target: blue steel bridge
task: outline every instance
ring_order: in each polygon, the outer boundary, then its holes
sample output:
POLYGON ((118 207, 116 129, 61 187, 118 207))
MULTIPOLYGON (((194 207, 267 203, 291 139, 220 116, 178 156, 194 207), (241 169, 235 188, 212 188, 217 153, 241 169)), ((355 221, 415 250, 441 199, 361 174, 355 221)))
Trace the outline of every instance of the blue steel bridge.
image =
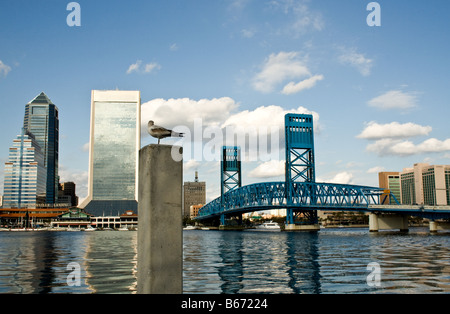
POLYGON ((286 114, 285 119, 286 164, 285 173, 285 182, 265 182, 242 186, 240 151, 240 147, 223 147, 221 165, 221 196, 202 207, 195 219, 202 222, 209 220, 220 220, 220 225, 226 225, 228 220, 232 217, 241 217, 244 213, 274 209, 286 209, 286 225, 294 226, 304 224, 314 225, 318 223, 317 210, 353 211, 374 213, 378 215, 386 213, 402 216, 419 216, 433 220, 450 218, 450 206, 433 206, 401 205, 392 193, 388 190, 376 187, 342 184, 318 183, 315 179, 314 141, 313 115, 286 114))

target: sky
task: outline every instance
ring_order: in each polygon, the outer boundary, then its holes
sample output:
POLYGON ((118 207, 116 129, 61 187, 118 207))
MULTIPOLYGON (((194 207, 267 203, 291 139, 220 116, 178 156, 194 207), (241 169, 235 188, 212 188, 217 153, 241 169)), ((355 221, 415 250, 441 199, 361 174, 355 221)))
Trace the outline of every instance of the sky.
POLYGON ((142 146, 158 142, 146 132, 147 121, 186 132, 187 138, 162 140, 166 144, 184 145, 184 181, 192 181, 197 170, 201 181, 206 181, 208 201, 220 195, 220 168, 216 148, 223 144, 221 135, 236 134, 237 138, 252 138, 254 130, 270 134, 270 154, 262 154, 262 148, 249 144, 243 147, 243 184, 284 180, 284 139, 282 131, 285 113, 306 113, 314 115, 316 171, 316 181, 378 186, 378 171, 401 171, 415 163, 450 164, 450 79, 450 37, 449 0, 392 0, 376 2, 380 9, 370 9, 368 0, 151 0, 146 1, 78 0, 78 9, 63 0, 19 0, 0 2, 0 195, 3 190, 4 163, 8 158, 8 150, 23 124, 25 105, 43 91, 58 106, 60 122, 60 182, 75 181, 80 200, 87 196, 91 90, 140 90, 142 106, 142 146), (379 25, 368 26, 376 18, 379 25))

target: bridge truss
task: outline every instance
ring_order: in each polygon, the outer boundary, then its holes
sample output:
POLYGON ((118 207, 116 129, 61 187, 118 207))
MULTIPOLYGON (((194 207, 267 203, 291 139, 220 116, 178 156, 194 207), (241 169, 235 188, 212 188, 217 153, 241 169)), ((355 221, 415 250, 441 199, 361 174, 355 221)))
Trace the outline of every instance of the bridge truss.
MULTIPOLYGON (((298 213, 316 213, 317 210, 325 209, 330 210, 354 210, 363 211, 368 210, 370 205, 375 205, 382 204, 382 197, 386 197, 386 191, 384 189, 362 186, 325 183, 305 182, 291 182, 290 187, 293 195, 289 198, 286 197, 286 182, 266 182, 248 185, 231 191, 203 206, 199 212, 198 220, 208 219, 213 218, 218 215, 226 215, 241 214, 249 212, 276 209, 286 209, 292 211, 293 214, 298 213)), ((398 202, 392 194, 388 194, 391 201, 398 206, 398 202)))

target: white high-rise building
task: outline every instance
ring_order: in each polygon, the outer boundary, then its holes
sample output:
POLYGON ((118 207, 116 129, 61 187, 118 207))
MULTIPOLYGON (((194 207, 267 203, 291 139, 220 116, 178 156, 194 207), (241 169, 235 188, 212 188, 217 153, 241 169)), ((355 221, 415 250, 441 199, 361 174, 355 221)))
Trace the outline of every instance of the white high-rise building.
POLYGON ((91 101, 91 121, 89 155, 89 171, 88 196, 80 206, 87 212, 95 216, 123 214, 126 210, 132 210, 137 213, 138 187, 138 174, 140 139, 140 113, 141 103, 139 91, 123 91, 113 90, 105 91, 93 90, 91 101))

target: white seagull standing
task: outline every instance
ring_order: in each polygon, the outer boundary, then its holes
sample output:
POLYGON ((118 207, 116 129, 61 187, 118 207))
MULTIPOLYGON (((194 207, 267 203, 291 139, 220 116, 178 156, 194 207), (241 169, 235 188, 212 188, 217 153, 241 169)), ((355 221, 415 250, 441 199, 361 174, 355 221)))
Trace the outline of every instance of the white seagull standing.
POLYGON ((153 137, 158 138, 158 144, 160 144, 160 139, 166 138, 169 137, 183 137, 185 133, 178 133, 160 126, 154 124, 154 121, 149 120, 148 125, 148 133, 153 137))

